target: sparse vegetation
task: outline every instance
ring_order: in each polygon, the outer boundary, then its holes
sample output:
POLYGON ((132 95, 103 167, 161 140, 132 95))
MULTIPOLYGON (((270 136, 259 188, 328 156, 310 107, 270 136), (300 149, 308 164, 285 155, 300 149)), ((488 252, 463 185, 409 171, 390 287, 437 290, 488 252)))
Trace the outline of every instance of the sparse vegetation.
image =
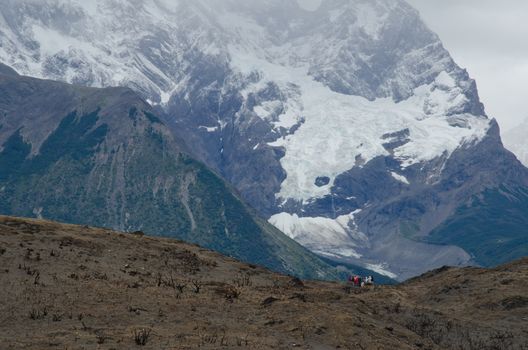
POLYGON ((191 283, 191 285, 195 294, 199 294, 203 285, 203 283, 201 281, 197 280, 192 280, 191 283))
POLYGON ((134 338, 135 344, 140 346, 144 346, 148 343, 151 333, 151 329, 147 328, 140 328, 142 329, 138 329, 134 330, 134 338))
POLYGON ((29 315, 30 319, 34 320, 38 320, 43 319, 48 315, 48 312, 46 308, 45 307, 43 308, 34 307, 30 310, 29 315))
POLYGON ((176 290, 178 291, 180 295, 183 294, 184 290, 185 289, 187 285, 183 283, 179 283, 175 285, 176 290))
POLYGON ((233 284, 237 286, 238 287, 250 287, 252 284, 251 276, 249 273, 245 272, 239 272, 236 277, 233 281, 233 284))
POLYGON ((241 290, 238 288, 234 286, 228 286, 225 291, 224 296, 227 301, 232 302, 240 297, 241 293, 241 290))
POLYGON ((224 329, 220 330, 222 331, 215 331, 211 333, 205 332, 200 334, 201 342, 201 346, 208 345, 218 345, 222 347, 224 346, 228 346, 228 339, 226 335, 226 333, 224 329))
POLYGON ((107 230, 43 223, 39 234, 0 235, 0 245, 8 248, 9 254, 0 255, 0 266, 13 267, 11 274, 0 274, 0 329, 0 343, 7 348, 17 348, 14 339, 26 339, 25 349, 40 350, 39 339, 48 339, 54 347, 75 348, 104 345, 105 350, 136 347, 159 348, 181 346, 185 348, 247 348, 316 347, 323 344, 333 348, 369 348, 369 340, 361 335, 369 332, 380 348, 454 348, 464 350, 527 350, 523 343, 526 339, 522 327, 528 303, 524 295, 527 287, 528 260, 492 271, 451 268, 419 277, 403 285, 348 289, 345 284, 304 281, 248 266, 188 244, 153 238, 140 239, 132 235, 118 235, 107 230), (35 260, 36 252, 48 252, 40 262, 35 260), (55 251, 56 259, 46 257, 51 250, 55 251), (19 336, 20 329, 29 329, 23 338, 19 336), (51 331, 62 336, 50 338, 51 331), (466 312, 473 316, 469 321, 466 312))
POLYGON ((98 331, 97 333, 96 331, 96 336, 97 344, 99 344, 100 345, 105 343, 107 339, 107 336, 102 331, 98 331))
POLYGON ((33 284, 35 285, 39 284, 40 278, 40 272, 36 271, 34 275, 33 274, 34 278, 33 284))
POLYGON ((247 346, 249 345, 249 341, 248 340, 249 334, 246 335, 246 336, 242 338, 240 337, 236 337, 236 345, 240 347, 241 346, 247 346))

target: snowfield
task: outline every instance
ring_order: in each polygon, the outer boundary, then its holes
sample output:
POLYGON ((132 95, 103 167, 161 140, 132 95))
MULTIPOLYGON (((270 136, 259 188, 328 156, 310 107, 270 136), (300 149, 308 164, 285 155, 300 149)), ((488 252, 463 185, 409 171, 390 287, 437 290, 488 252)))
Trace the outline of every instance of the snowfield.
POLYGON ((368 242, 368 238, 363 234, 355 229, 354 216, 362 210, 358 210, 348 215, 341 216, 335 219, 331 219, 322 217, 300 217, 296 214, 282 213, 274 215, 268 221, 292 238, 316 252, 336 257, 361 258, 361 254, 356 251, 358 246, 365 246, 368 242))
MULTIPOLYGON (((395 149, 395 155, 402 163, 403 168, 418 163, 432 160, 443 155, 448 155, 463 144, 478 141, 486 134, 490 122, 485 116, 459 115, 448 115, 464 104, 464 96, 456 85, 445 89, 445 81, 453 83, 452 78, 448 79, 447 73, 442 72, 434 83, 416 88, 413 97, 398 103, 389 98, 378 99, 370 101, 362 97, 337 93, 310 77, 306 68, 288 67, 270 63, 247 55, 242 56, 232 53, 234 67, 248 71, 252 66, 264 78, 249 88, 254 93, 265 88, 270 81, 277 84, 283 92, 291 96, 284 111, 273 124, 278 128, 282 127, 289 128, 301 122, 300 127, 293 133, 269 144, 273 146, 285 148, 286 154, 281 163, 288 175, 276 197, 304 201, 329 195, 335 177, 355 166, 360 166, 378 156, 390 155, 383 145, 388 141, 382 136, 406 129, 410 130, 410 142, 395 149), (315 178, 325 176, 331 179, 329 185, 318 187, 315 183, 315 178), (449 121, 458 117, 468 121, 466 127, 452 126, 449 121)), ((271 102, 267 101, 265 106, 257 106, 257 115, 267 118, 263 111, 271 102)))

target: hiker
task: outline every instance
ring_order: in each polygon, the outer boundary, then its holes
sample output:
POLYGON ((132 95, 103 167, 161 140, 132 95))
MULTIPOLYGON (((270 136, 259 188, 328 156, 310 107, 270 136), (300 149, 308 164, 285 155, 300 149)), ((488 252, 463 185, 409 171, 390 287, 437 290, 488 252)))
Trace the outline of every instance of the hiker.
POLYGON ((354 276, 353 282, 355 287, 360 287, 360 277, 356 275, 357 276, 354 276))
POLYGON ((351 275, 349 275, 348 280, 347 279, 348 284, 352 285, 354 282, 354 277, 351 275))
POLYGON ((373 285, 374 283, 374 281, 373 276, 369 276, 367 277, 366 278, 366 282, 365 280, 366 285, 373 285))

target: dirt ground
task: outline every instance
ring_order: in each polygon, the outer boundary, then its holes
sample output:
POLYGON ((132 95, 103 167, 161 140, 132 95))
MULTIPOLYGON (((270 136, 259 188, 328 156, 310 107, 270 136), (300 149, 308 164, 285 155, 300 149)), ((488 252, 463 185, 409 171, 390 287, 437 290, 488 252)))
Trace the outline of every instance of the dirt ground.
POLYGON ((293 349, 528 349, 528 258, 490 271, 474 268, 437 270, 398 286, 377 286, 360 289, 350 288, 344 283, 303 281, 274 273, 261 267, 245 264, 195 246, 172 240, 120 233, 103 229, 0 216, 0 349, 293 349))

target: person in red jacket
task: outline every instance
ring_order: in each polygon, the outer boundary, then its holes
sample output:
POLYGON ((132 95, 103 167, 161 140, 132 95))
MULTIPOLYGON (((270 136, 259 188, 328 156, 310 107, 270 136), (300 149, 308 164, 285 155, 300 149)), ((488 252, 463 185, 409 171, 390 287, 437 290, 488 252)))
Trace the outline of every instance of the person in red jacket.
POLYGON ((360 282, 361 284, 360 280, 361 280, 359 276, 355 275, 357 276, 354 276, 353 281, 355 287, 360 287, 360 282))

